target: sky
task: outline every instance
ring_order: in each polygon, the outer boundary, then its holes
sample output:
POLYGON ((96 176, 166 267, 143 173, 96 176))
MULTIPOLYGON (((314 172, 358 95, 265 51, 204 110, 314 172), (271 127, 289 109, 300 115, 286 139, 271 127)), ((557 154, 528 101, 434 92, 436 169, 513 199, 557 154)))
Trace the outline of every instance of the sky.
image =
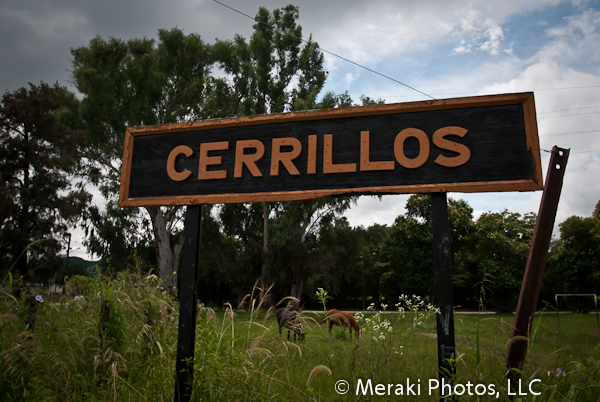
MULTIPOLYGON (((468 0, 318 0, 298 0, 290 2, 300 7, 299 21, 306 39, 310 35, 325 51, 325 66, 329 74, 323 91, 348 92, 356 102, 363 95, 395 103, 491 94, 534 92, 544 177, 549 163, 549 151, 554 145, 571 150, 554 228, 570 216, 590 217, 600 197, 600 13, 600 1, 572 0, 506 0, 500 1, 468 0), (332 53, 390 77, 393 81, 337 57, 332 53)), ((236 33, 248 38, 252 32, 253 20, 212 0, 159 1, 155 0, 55 0, 1 0, 0 5, 0 89, 2 93, 42 81, 70 87, 71 48, 85 46, 96 36, 126 39, 137 37, 157 38, 158 29, 178 27, 187 34, 198 33, 208 44, 217 39, 232 39, 236 33)), ((475 218, 486 212, 538 212, 542 191, 467 194, 449 193, 450 198, 465 200, 473 207, 475 218)), ((395 218, 403 212, 408 195, 389 195, 381 198, 363 197, 346 215, 351 225, 393 224, 395 218)), ((220 0, 225 5, 253 17, 262 5, 271 10, 288 5, 290 1, 220 0)), ((76 230, 71 255, 88 257, 76 230)))

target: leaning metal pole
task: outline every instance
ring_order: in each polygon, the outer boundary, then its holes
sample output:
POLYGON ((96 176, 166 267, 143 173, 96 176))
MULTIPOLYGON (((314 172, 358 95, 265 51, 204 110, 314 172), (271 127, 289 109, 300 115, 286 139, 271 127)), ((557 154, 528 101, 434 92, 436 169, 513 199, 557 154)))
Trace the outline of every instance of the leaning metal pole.
POLYGON ((566 166, 569 154, 569 149, 564 149, 554 146, 552 150, 547 175, 527 263, 521 288, 511 335, 511 340, 506 357, 506 367, 510 370, 509 377, 517 380, 518 372, 511 369, 522 369, 528 346, 528 341, 532 319, 536 309, 546 265, 547 256, 553 229, 566 166))

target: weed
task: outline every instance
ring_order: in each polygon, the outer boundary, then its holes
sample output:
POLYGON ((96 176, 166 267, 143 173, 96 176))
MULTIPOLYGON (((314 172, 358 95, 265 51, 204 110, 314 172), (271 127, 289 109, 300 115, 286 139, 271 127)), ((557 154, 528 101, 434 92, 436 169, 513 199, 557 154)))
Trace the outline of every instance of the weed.
MULTIPOLYGON (((34 328, 26 324, 25 293, 19 298, 3 293, 0 297, 0 401, 97 401, 102 400, 169 401, 173 399, 178 314, 179 306, 160 286, 160 280, 147 272, 143 262, 133 258, 130 269, 113 277, 71 278, 70 292, 55 303, 44 293, 36 301, 36 323, 34 328), (102 313, 103 300, 108 302, 108 313, 102 313)), ((236 310, 230 305, 219 311, 199 305, 197 321, 192 400, 231 401, 327 401, 386 400, 390 398, 355 394, 357 382, 371 380, 375 384, 404 384, 405 397, 407 381, 424 384, 420 395, 407 398, 412 401, 437 401, 437 395, 428 395, 426 387, 429 380, 438 378, 434 309, 430 306, 423 311, 418 308, 420 300, 414 297, 401 296, 394 312, 383 304, 376 312, 374 304, 368 313, 356 315, 363 330, 360 340, 348 337, 345 331, 337 331, 329 338, 327 328, 320 328, 308 312, 298 312, 307 336, 303 343, 290 342, 279 334, 273 310, 291 299, 286 297, 270 309, 255 295, 263 293, 256 286, 248 296, 247 310, 236 310), (338 380, 348 381, 349 393, 340 396, 334 389, 338 380)), ((578 314, 561 317, 560 329, 554 315, 536 315, 526 362, 520 373, 524 384, 532 384, 533 393, 513 397, 524 402, 557 401, 600 401, 600 349, 594 316, 578 314)), ((495 388, 499 395, 454 395, 460 400, 509 400, 509 391, 504 361, 513 315, 481 316, 456 315, 456 383, 465 386, 469 383, 495 388)), ((327 294, 323 289, 321 302, 326 310, 327 294)))

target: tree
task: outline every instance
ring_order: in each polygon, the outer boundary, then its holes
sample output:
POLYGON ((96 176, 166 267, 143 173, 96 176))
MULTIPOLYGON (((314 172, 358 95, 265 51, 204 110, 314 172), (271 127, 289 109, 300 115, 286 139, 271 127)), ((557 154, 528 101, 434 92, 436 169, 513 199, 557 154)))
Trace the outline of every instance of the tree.
POLYGON ((430 223, 417 220, 414 216, 409 214, 397 217, 388 235, 385 239, 381 247, 379 270, 379 292, 389 301, 396 300, 400 294, 415 294, 423 296, 431 296, 433 289, 433 249, 431 227, 430 223))
MULTIPOLYGON (((307 42, 302 39, 302 27, 296 24, 300 12, 297 7, 291 5, 270 12, 262 6, 255 17, 254 32, 249 41, 237 34, 233 41, 216 41, 215 46, 215 57, 228 76, 236 102, 235 115, 245 115, 275 113, 315 108, 317 104, 316 99, 324 84, 327 74, 323 67, 323 55, 318 46, 310 36, 307 42)), ((282 275, 282 266, 274 262, 273 253, 285 254, 290 252, 290 243, 280 242, 278 247, 285 247, 287 251, 275 250, 271 238, 272 227, 270 222, 272 213, 284 220, 288 226, 285 230, 280 224, 278 237, 284 233, 296 233, 289 238, 299 242, 300 248, 305 246, 311 219, 319 216, 319 211, 329 208, 317 200, 303 203, 262 203, 262 262, 260 272, 262 292, 278 276, 282 275)), ((305 265, 293 266, 291 295, 301 300, 305 271, 305 265)))
POLYGON ((87 140, 82 149, 85 174, 100 189, 108 204, 104 211, 96 210, 93 216, 88 216, 88 233, 95 234, 87 240, 94 253, 103 250, 126 252, 147 240, 145 223, 148 216, 151 222, 158 272, 166 288, 176 293, 176 273, 181 256, 183 237, 180 223, 184 215, 182 207, 146 207, 147 216, 137 207, 120 211, 116 204, 120 177, 120 169, 126 127, 164 123, 172 123, 230 115, 228 91, 224 81, 209 76, 212 64, 211 49, 197 34, 184 35, 182 31, 176 28, 170 30, 160 29, 158 44, 147 38, 124 41, 116 38, 104 39, 97 37, 90 41, 89 45, 73 49, 73 81, 83 97, 80 110, 88 132, 87 140), (120 221, 117 236, 101 229, 110 221, 120 221), (133 231, 144 235, 131 235, 133 231))
POLYGON ((316 246, 317 236, 321 222, 330 220, 346 211, 357 200, 358 196, 349 196, 347 197, 324 197, 312 200, 281 203, 275 213, 275 218, 273 222, 273 238, 271 242, 273 257, 273 262, 271 272, 272 277, 277 276, 280 283, 287 283, 290 287, 289 295, 299 300, 294 304, 297 309, 302 299, 304 282, 309 271, 314 265, 313 252, 316 246))
MULTIPOLYGON (((410 196, 406 205, 406 214, 398 217, 381 246, 379 267, 381 271, 380 276, 381 292, 389 298, 395 299, 400 294, 416 294, 429 297, 433 301, 433 250, 431 226, 431 197, 427 194, 418 194, 410 196)), ((473 210, 465 200, 448 199, 448 208, 453 277, 454 285, 463 285, 465 281, 469 284, 472 278, 465 278, 462 268, 461 258, 473 231, 473 210)))
MULTIPOLYGON (((241 203, 237 204, 223 204, 218 215, 223 235, 235 242, 234 246, 229 249, 235 257, 236 264, 229 265, 228 269, 223 270, 220 274, 227 281, 235 295, 238 305, 251 289, 257 278, 266 276, 262 273, 262 267, 264 263, 263 250, 263 216, 264 212, 261 203, 241 203)), ((226 260, 227 256, 220 257, 226 260)), ((263 281, 262 287, 267 282, 263 281)))
MULTIPOLYGON (((245 272, 243 248, 239 237, 230 235, 222 230, 222 226, 218 218, 219 214, 214 214, 215 206, 206 205, 203 209, 201 244, 199 271, 199 283, 198 294, 203 303, 218 306, 228 301, 233 302, 237 298, 238 304, 242 300, 249 288, 244 280, 251 274, 245 272)), ((227 204, 234 206, 245 204, 227 204)))
POLYGON ((265 7, 260 8, 255 18, 254 32, 248 43, 241 35, 236 35, 233 41, 216 41, 215 46, 215 57, 231 81, 237 107, 233 112, 234 115, 248 115, 273 113, 314 108, 316 99, 324 84, 327 74, 323 69, 323 55, 317 43, 312 41, 312 35, 307 42, 302 40, 302 27, 296 24, 299 14, 298 8, 292 4, 271 13, 265 7), (291 85, 296 79, 298 84, 291 85))
POLYGON ((309 269, 306 276, 304 288, 304 294, 310 300, 318 302, 314 295, 318 288, 326 288, 332 299, 332 305, 338 308, 347 307, 358 307, 361 299, 363 282, 362 257, 364 246, 369 240, 369 232, 362 227, 352 228, 346 217, 332 215, 322 219, 316 234, 314 248, 310 250, 309 269))
POLYGON ((323 97, 321 101, 317 104, 317 108, 321 109, 328 108, 334 108, 349 107, 354 105, 351 97, 347 90, 342 94, 337 95, 332 91, 328 91, 323 97))
POLYGON ((89 201, 89 196, 81 185, 74 185, 70 179, 76 165, 77 144, 82 141, 82 131, 75 126, 78 102, 74 95, 65 88, 58 85, 51 86, 43 82, 38 86, 30 83, 28 88, 23 87, 11 93, 7 92, 3 95, 0 110, 1 131, 0 168, 2 175, 0 182, 0 197, 2 205, 0 233, 0 252, 3 263, 14 264, 22 276, 31 276, 35 270, 55 257, 62 248, 61 244, 70 225, 74 224, 89 201), (44 238, 34 254, 28 254, 27 248, 30 243, 44 238))
POLYGON ((597 293, 600 286, 600 271, 599 267, 600 247, 600 220, 593 216, 584 218, 572 215, 559 225, 560 229, 560 238, 554 243, 550 254, 548 271, 545 276, 544 289, 546 300, 554 300, 554 293, 597 293))
MULTIPOLYGON (((534 231, 536 218, 536 213, 527 213, 523 215, 505 210, 499 213, 485 213, 480 216, 475 225, 475 231, 469 239, 470 247, 464 252, 463 271, 470 274, 469 283, 481 285, 476 288, 478 294, 482 288, 485 293, 485 300, 482 300, 487 308, 491 308, 501 311, 511 311, 516 307, 534 231)), ((478 300, 480 296, 475 293, 476 298, 471 298, 471 303, 478 300)))

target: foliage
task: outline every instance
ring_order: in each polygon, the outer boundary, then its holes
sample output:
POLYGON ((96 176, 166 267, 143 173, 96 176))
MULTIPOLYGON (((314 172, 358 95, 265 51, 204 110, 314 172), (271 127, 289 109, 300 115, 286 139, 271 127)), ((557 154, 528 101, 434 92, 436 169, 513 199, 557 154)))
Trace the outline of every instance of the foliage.
MULTIPOLYGON (((465 248, 461 256, 463 280, 463 285, 462 289, 466 290, 485 278, 488 279, 487 284, 488 291, 486 303, 489 309, 502 311, 515 309, 535 227, 536 215, 532 213, 523 215, 505 210, 500 213, 485 213, 480 216, 475 225, 475 230, 469 238, 470 245, 465 248)), ((466 302, 474 302, 467 299, 466 302)))
POLYGON ((328 296, 328 292, 322 288, 318 288, 316 292, 316 297, 318 298, 319 302, 323 304, 323 309, 325 313, 327 311, 326 307, 326 303, 327 301, 330 297, 328 296))
MULTIPOLYGON (((398 217, 388 234, 381 244, 378 266, 381 271, 381 293, 390 302, 394 294, 416 294, 422 297, 429 297, 432 301, 433 283, 433 248, 431 226, 431 199, 429 195, 413 195, 408 200, 406 206, 407 213, 398 217)), ((449 199, 448 204, 450 227, 451 247, 453 255, 453 268, 455 280, 461 280, 461 252, 466 248, 473 248, 469 238, 473 230, 472 209, 464 200, 449 199)))
POLYGON ((227 116, 229 112, 226 104, 218 105, 226 94, 224 81, 213 77, 210 72, 213 61, 211 48, 196 34, 184 35, 180 29, 175 28, 170 30, 162 29, 158 31, 158 42, 148 38, 124 40, 113 38, 106 40, 96 36, 88 45, 73 49, 73 82, 82 96, 80 115, 87 129, 87 140, 82 147, 84 174, 92 184, 97 185, 107 202, 105 209, 92 208, 86 216, 87 246, 94 253, 113 258, 122 265, 132 249, 145 247, 154 240, 158 272, 167 288, 174 290, 177 278, 173 274, 178 268, 182 243, 181 226, 183 212, 180 207, 160 208, 146 208, 147 215, 139 208, 119 209, 116 204, 121 171, 120 167, 126 127, 197 120, 227 116))
POLYGON ((233 41, 216 41, 214 48, 215 57, 221 67, 227 74, 232 83, 232 94, 235 100, 233 115, 246 115, 276 113, 293 110, 314 109, 317 97, 323 86, 327 75, 323 68, 323 55, 317 43, 312 40, 312 35, 306 42, 302 38, 302 27, 296 24, 299 14, 298 7, 291 5, 270 12, 264 7, 260 8, 255 18, 254 31, 249 41, 237 34, 233 41))
MULTIPOLYGON (((167 401, 173 399, 173 376, 179 306, 161 288, 159 279, 148 272, 150 266, 133 254, 129 269, 120 271, 115 280, 100 276, 72 278, 69 294, 57 303, 49 303, 47 295, 32 296, 38 324, 33 329, 24 322, 33 310, 25 301, 1 293, 0 301, 0 399, 4 401, 81 400, 129 400, 167 401), (106 323, 106 332, 100 328, 102 300, 110 300, 116 312, 106 323)), ((280 336, 273 309, 266 309, 255 288, 247 297, 249 310, 235 310, 228 304, 224 310, 214 310, 201 305, 197 321, 192 400, 262 400, 297 401, 356 400, 354 393, 358 381, 406 386, 407 379, 423 384, 420 395, 411 395, 411 400, 436 400, 427 390, 428 379, 436 378, 436 341, 430 337, 435 331, 435 321, 430 313, 416 311, 419 299, 403 296, 397 306, 402 312, 376 311, 359 317, 363 331, 359 342, 349 338, 346 331, 336 330, 330 338, 326 326, 319 327, 306 311, 302 313, 304 330, 308 335, 303 343, 293 343, 280 336), (338 380, 348 381, 353 392, 339 396, 333 387, 338 380)), ((535 332, 521 377, 527 381, 541 380, 534 390, 543 394, 522 396, 521 400, 587 401, 596 399, 600 390, 600 359, 597 336, 591 333, 596 327, 595 317, 588 315, 568 315, 561 319, 561 327, 557 326, 555 314, 535 317, 535 332)), ((463 395, 460 400, 508 400, 504 361, 512 316, 485 316, 455 315, 455 324, 458 355, 456 383, 495 385, 501 398, 463 395)))
POLYGON ((165 398, 164 387, 171 384, 171 360, 175 350, 176 333, 171 329, 177 317, 173 303, 161 290, 158 278, 154 275, 148 275, 145 263, 134 255, 129 271, 122 271, 114 281, 98 275, 94 278, 72 277, 70 291, 57 303, 48 303, 49 297, 37 295, 35 314, 37 318, 35 328, 28 327, 22 318, 26 316, 28 294, 23 294, 20 299, 7 298, 5 293, 0 300, 0 364, 2 368, 0 386, 0 400, 56 400, 74 401, 103 399, 114 393, 140 395, 139 391, 131 388, 131 384, 145 384, 144 397, 148 399, 165 398))
MULTIPOLYGON (((208 273, 208 280, 215 284, 224 283, 238 306, 241 302, 246 293, 246 289, 250 288, 260 275, 263 253, 262 249, 263 237, 263 215, 260 203, 242 203, 238 204, 223 204, 217 211, 218 226, 214 227, 216 234, 212 238, 216 247, 223 251, 212 261, 207 261, 207 265, 211 266, 216 269, 208 273), (224 237, 217 242, 216 232, 224 237)), ((218 296, 225 298, 225 292, 218 296)))
MULTIPOLYGON (((600 286, 600 272, 598 268, 598 259, 600 255, 600 220, 593 217, 583 218, 576 216, 572 216, 559 225, 561 238, 554 242, 550 255, 549 264, 543 291, 544 297, 549 301, 554 301, 554 293, 574 293, 593 294, 597 293, 600 286)), ((580 300, 568 299, 566 305, 576 309, 593 307, 593 303, 588 300, 584 301, 580 300)))
POLYGON ((77 221, 88 202, 90 197, 81 184, 73 184, 70 180, 77 164, 77 145, 84 139, 76 124, 78 101, 72 93, 57 84, 52 86, 43 82, 38 86, 30 83, 28 88, 23 87, 13 92, 7 92, 3 95, 0 110, 0 169, 2 173, 0 184, 0 260, 5 267, 16 263, 16 272, 30 280, 47 281, 57 269, 55 258, 60 251, 69 227, 77 221), (35 247, 35 253, 27 253, 27 247, 32 241, 45 239, 35 247))
MULTIPOLYGON (((314 294, 319 287, 327 287, 329 297, 340 307, 360 307, 364 299, 364 309, 371 303, 395 303, 394 293, 417 294, 424 299, 433 300, 433 271, 429 196, 415 195, 408 200, 405 214, 398 217, 393 226, 350 227, 346 218, 337 216, 340 212, 320 214, 320 221, 308 221, 302 214, 310 211, 310 203, 282 206, 272 205, 271 229, 273 238, 270 245, 272 256, 268 284, 275 284, 272 293, 280 297, 289 286, 295 270, 301 267, 305 270, 303 304, 308 308, 320 308, 321 303, 314 294), (303 226, 311 230, 302 232, 303 226)), ((450 224, 454 294, 455 306, 476 310, 487 309, 501 311, 514 310, 533 234, 536 216, 532 214, 523 215, 506 210, 499 213, 482 213, 478 219, 473 219, 473 209, 463 200, 450 199, 448 203, 450 224)), ((202 282, 209 302, 241 301, 244 291, 260 276, 263 251, 262 213, 259 204, 230 204, 218 209, 218 220, 211 223, 210 233, 204 238, 211 244, 206 247, 202 282)), ((571 217, 562 224, 562 237, 553 241, 540 301, 554 301, 554 294, 577 291, 593 293, 596 279, 595 258, 598 229, 595 219, 571 217), (575 283, 568 278, 578 278, 575 283)), ((585 299, 577 305, 574 299, 567 299, 575 309, 593 308, 593 303, 585 299)))
MULTIPOLYGON (((280 203, 274 212, 275 218, 272 224, 272 238, 270 242, 272 257, 270 276, 277 285, 281 284, 283 288, 290 288, 289 295, 301 301, 303 296, 306 277, 316 270, 318 276, 325 272, 324 267, 341 269, 350 268, 351 263, 341 260, 347 255, 346 250, 351 245, 340 240, 336 235, 342 235, 343 228, 347 229, 346 233, 351 230, 345 218, 336 218, 357 201, 357 196, 336 197, 338 198, 327 197, 311 200, 280 203), (330 231, 332 220, 335 224, 335 234, 330 231), (286 267, 285 271, 277 268, 279 267, 286 267), (326 236, 324 232, 335 237, 326 236)), ((310 289, 310 295, 315 291, 310 289)))

